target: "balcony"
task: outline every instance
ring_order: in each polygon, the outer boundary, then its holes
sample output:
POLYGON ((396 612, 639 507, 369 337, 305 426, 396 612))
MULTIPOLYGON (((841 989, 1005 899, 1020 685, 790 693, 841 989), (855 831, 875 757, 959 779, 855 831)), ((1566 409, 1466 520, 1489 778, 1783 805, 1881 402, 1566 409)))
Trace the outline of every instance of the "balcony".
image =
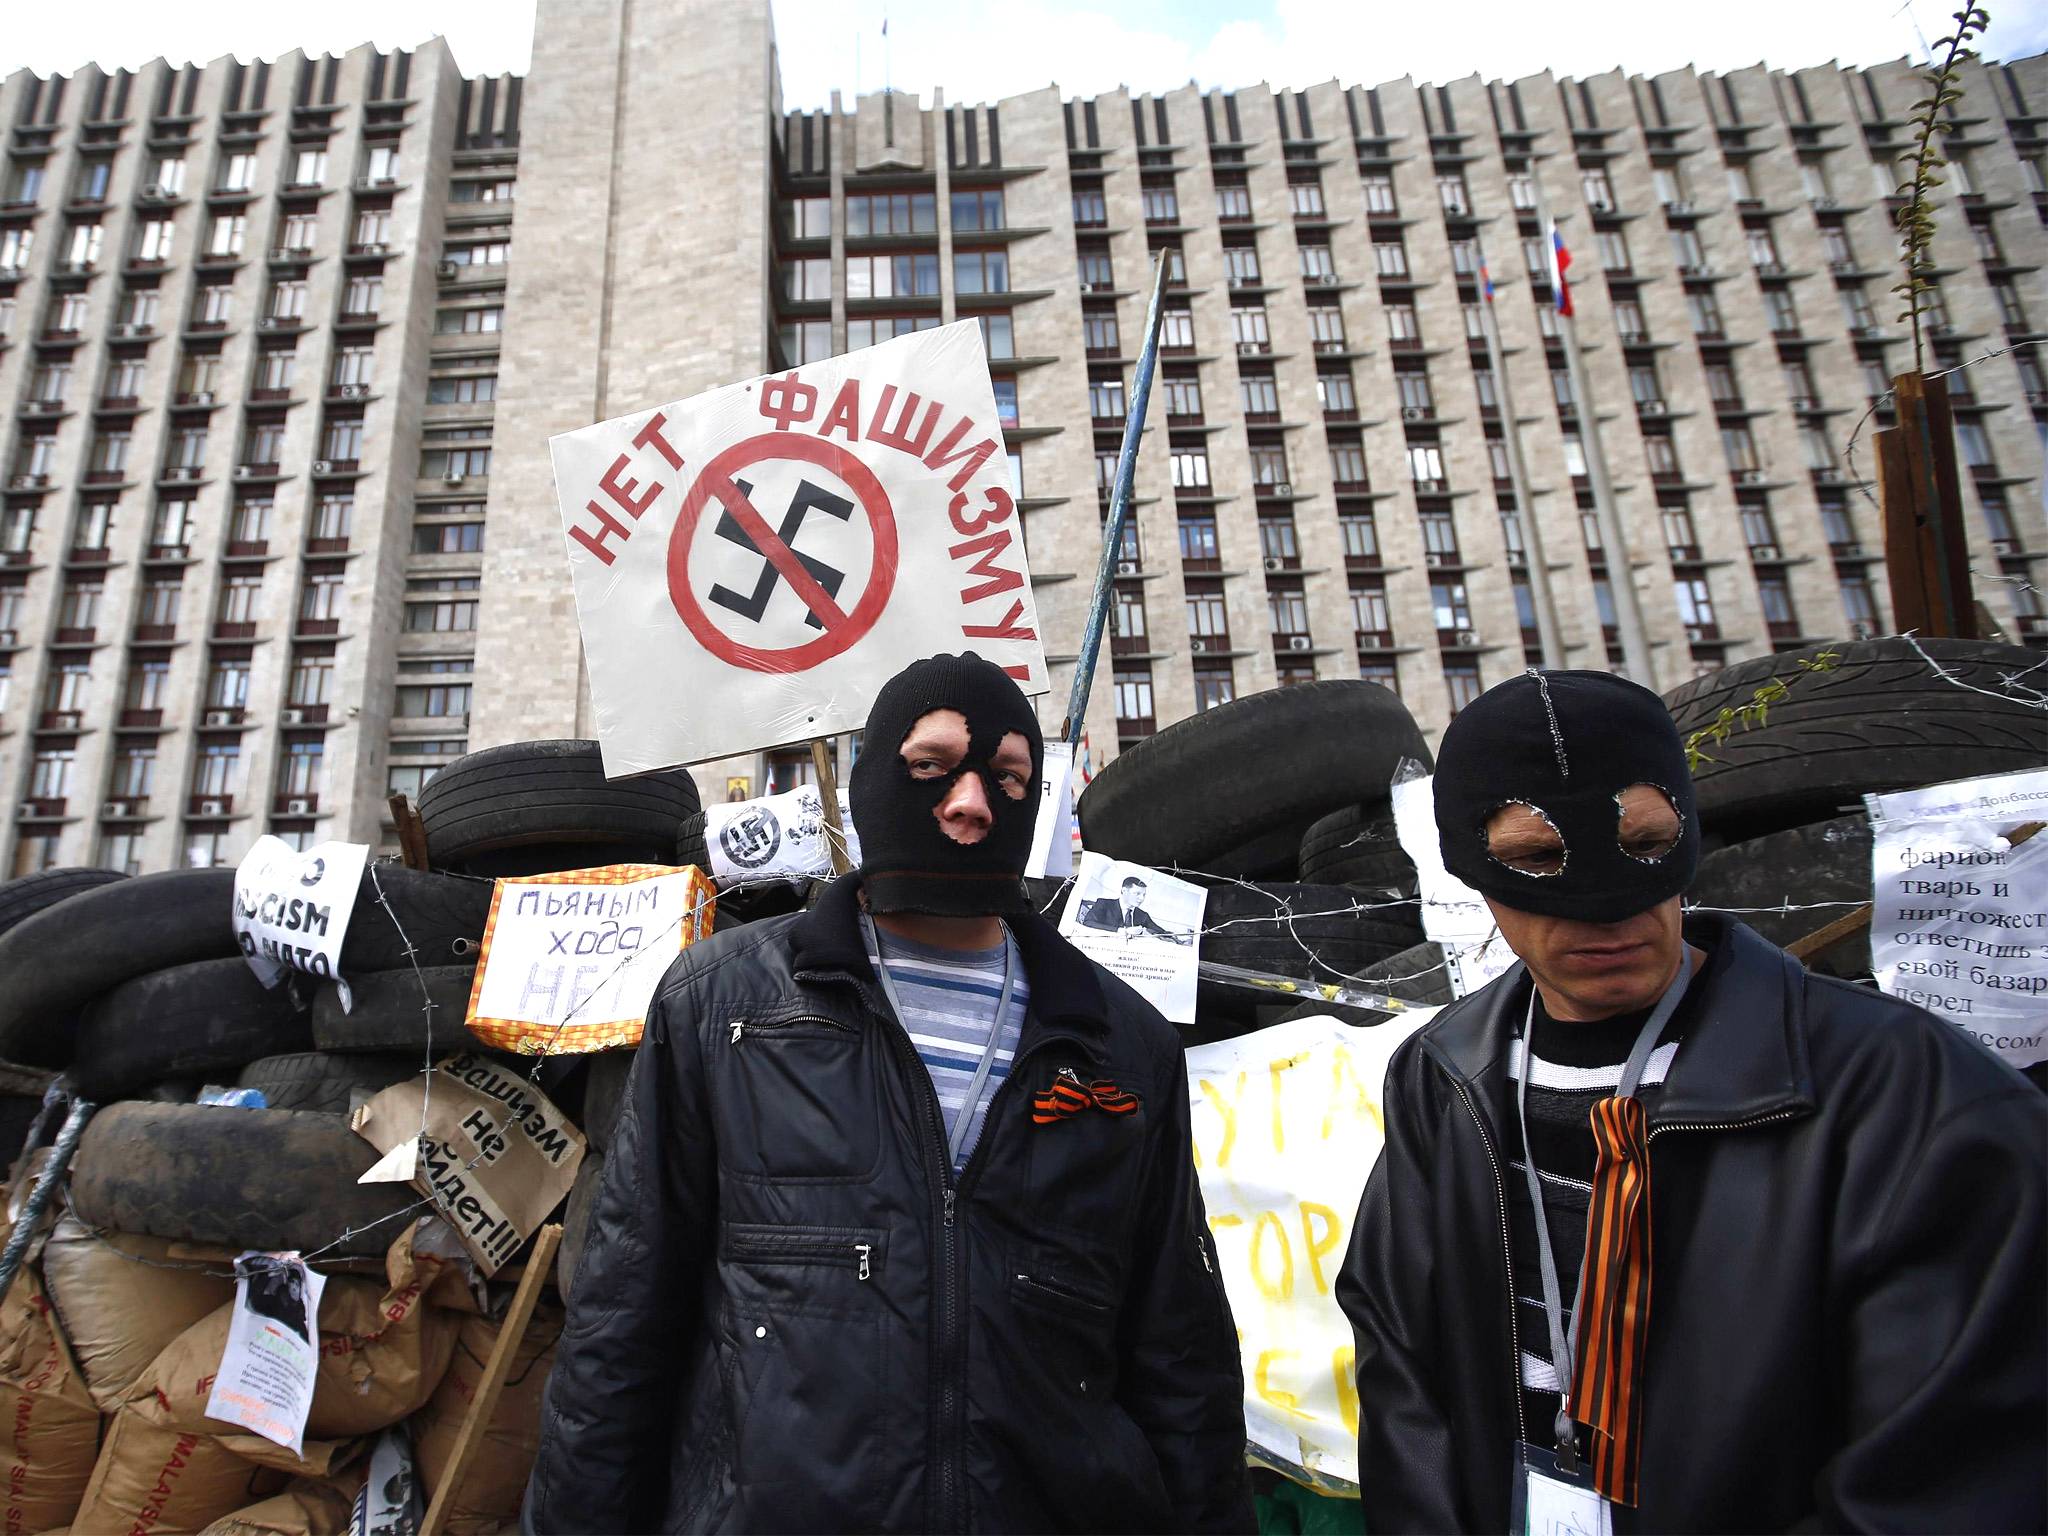
POLYGON ((125 470, 118 468, 100 468, 88 468, 83 477, 85 484, 119 484, 125 481, 125 470))
POLYGON ((1227 629, 1214 633, 1190 636, 1188 642, 1190 653, 1194 655, 1227 655, 1233 648, 1227 629))
POLYGON ((75 732, 82 728, 82 712, 75 710, 52 710, 46 709, 39 714, 36 729, 41 732, 75 732))
POLYGON ((349 539, 345 536, 338 537, 309 537, 306 546, 306 553, 311 555, 347 554, 349 547, 349 539))
POLYGON ((52 643, 58 646, 90 646, 96 643, 96 628, 91 626, 58 627, 54 632, 52 643))
POLYGON ((144 624, 138 623, 133 630, 132 639, 138 643, 169 643, 176 639, 176 628, 174 624, 144 624))
POLYGON ((1129 635, 1113 634, 1110 639, 1111 655, 1130 655, 1143 654, 1149 649, 1150 643, 1149 637, 1145 635, 1129 635))
POLYGON ((290 704, 280 712, 280 725, 288 727, 323 725, 328 723, 330 706, 326 703, 290 704))
POLYGON ((296 623, 295 634, 302 637, 313 637, 332 636, 340 633, 340 621, 339 617, 329 618, 312 618, 300 617, 296 623))
POLYGON ((1277 655, 1283 656, 1289 653, 1307 653, 1313 649, 1313 641, 1307 633, 1285 632, 1274 632, 1272 636, 1272 648, 1277 655))
POLYGON ((319 800, 317 793, 285 790, 275 794, 273 801, 273 814, 284 816, 309 816, 318 814, 319 800))
POLYGON ((1390 631, 1376 630, 1372 631, 1355 631, 1355 647, 1362 652, 1390 651, 1394 649, 1394 640, 1390 631))
POLYGON ((103 820, 129 820, 140 819, 148 815, 148 796, 118 796, 103 803, 101 814, 103 820))
POLYGON ((145 562, 182 562, 190 558, 188 546, 181 544, 153 544, 148 546, 144 558, 145 562))
POLYGON ((232 794, 194 794, 188 798, 187 813, 189 817, 206 819, 230 817, 233 813, 234 798, 232 794))
POLYGON ((252 387, 247 395, 250 403, 282 403, 290 400, 293 392, 287 387, 252 387))
POLYGON ((161 728, 163 713, 162 708, 144 708, 128 707, 121 710, 117 723, 119 728, 130 729, 152 730, 161 728))
POLYGON ((274 461, 248 461, 237 465, 233 477, 238 481, 263 480, 282 478, 281 465, 274 461))
POLYGON ((1120 742, 1149 737, 1156 733, 1155 717, 1118 717, 1117 723, 1120 742))
POLYGON ((1800 626, 1796 620, 1768 620, 1766 624, 1767 633, 1772 641, 1792 641, 1800 638, 1800 626))
POLYGON ((129 413, 140 409, 140 396, 103 396, 99 402, 97 409, 106 412, 129 413))
POLYGON ((67 562, 71 564, 84 565, 105 565, 111 560, 111 550, 104 546, 75 546, 67 552, 67 562))
POLYGON ((253 621, 235 621, 219 620, 212 627, 212 638, 218 641, 245 640, 254 638, 257 631, 257 624, 253 621))
POLYGON ((267 556, 267 540, 257 539, 232 539, 225 545, 224 556, 230 559, 259 559, 267 556))
POLYGON ((67 801, 61 797, 35 797, 25 799, 20 802, 17 814, 21 821, 51 821, 64 819, 67 801))

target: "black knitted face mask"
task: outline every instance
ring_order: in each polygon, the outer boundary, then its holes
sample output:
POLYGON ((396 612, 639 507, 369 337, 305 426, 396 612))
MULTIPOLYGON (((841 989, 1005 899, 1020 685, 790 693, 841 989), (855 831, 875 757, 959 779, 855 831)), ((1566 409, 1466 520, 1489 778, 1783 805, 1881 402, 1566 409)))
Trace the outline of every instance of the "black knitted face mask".
POLYGON ((1484 692, 1451 722, 1438 755, 1433 797, 1446 870, 1486 896, 1519 911, 1599 923, 1622 921, 1683 892, 1696 873, 1700 842, 1692 782, 1677 729, 1657 694, 1608 672, 1534 670, 1484 692), (1523 805, 1549 823, 1562 843, 1562 854, 1504 862, 1489 847, 1487 828, 1497 811, 1523 805), (1679 839, 1668 847, 1624 840, 1622 802, 1639 784, 1661 792, 1679 817, 1679 839))
POLYGON ((1020 881, 1031 849, 1039 796, 1033 792, 1043 764, 1042 736, 1033 709, 1014 681, 993 664, 971 652, 922 659, 885 684, 869 715, 860 756, 849 779, 852 810, 861 843, 863 884, 870 910, 956 916, 1017 915, 1029 907, 1020 881), (953 710, 966 720, 969 741, 965 755, 951 772, 923 779, 913 777, 899 750, 921 717, 938 710, 953 710), (978 775, 992 820, 985 837, 966 845, 949 838, 935 813, 964 774, 978 775), (1013 799, 998 779, 992 760, 1003 738, 1014 731, 1029 744, 1031 781, 1021 799, 1013 799))

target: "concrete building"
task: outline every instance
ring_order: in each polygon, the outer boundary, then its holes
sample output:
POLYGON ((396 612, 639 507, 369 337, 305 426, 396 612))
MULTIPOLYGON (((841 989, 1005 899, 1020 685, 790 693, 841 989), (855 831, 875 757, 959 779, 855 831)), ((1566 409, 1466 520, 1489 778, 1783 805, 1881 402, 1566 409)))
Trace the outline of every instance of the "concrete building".
MULTIPOLYGON (((1065 708, 1154 257, 1171 262, 1162 362, 1088 730, 1093 758, 1226 697, 1314 677, 1369 677, 1397 688, 1432 733, 1475 692, 1536 660, 1619 667, 1631 642, 1660 688, 1740 658, 1889 627, 1868 433, 1889 419, 1872 401, 1913 356, 1897 314, 1890 195, 1919 83, 1910 66, 1733 72, 1063 97, 1056 87, 967 108, 898 92, 785 110, 766 2, 542 0, 530 77, 464 80, 445 47, 0 81, 0 797, 10 874, 64 862, 142 869, 237 858, 256 835, 389 841, 385 799, 467 749, 591 730, 546 443, 551 433, 933 324, 978 317, 988 340, 1053 667, 1049 720, 1065 708), (1581 377, 1573 380, 1544 270, 1543 213, 1570 245, 1581 377), (1492 273, 1501 370, 1486 346, 1480 263, 1492 273), (1641 631, 1613 587, 1621 531, 1641 631)), ((1938 214, 1941 310, 1927 330, 1930 370, 1997 352, 1954 378, 1978 596, 2007 634, 2048 644, 2048 530, 2042 514, 2048 59, 1970 68, 1938 214)), ((797 752, 707 767, 707 797, 803 776, 797 752)))

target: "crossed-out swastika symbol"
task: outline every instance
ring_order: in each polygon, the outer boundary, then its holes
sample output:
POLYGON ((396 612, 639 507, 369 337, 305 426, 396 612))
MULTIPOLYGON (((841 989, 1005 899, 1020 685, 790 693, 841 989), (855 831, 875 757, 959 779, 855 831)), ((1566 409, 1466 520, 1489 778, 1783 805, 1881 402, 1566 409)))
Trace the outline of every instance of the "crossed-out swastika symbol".
MULTIPOLYGON (((836 600, 846 573, 797 550, 794 544, 809 511, 822 511, 844 522, 850 518, 855 504, 804 479, 800 483, 775 533, 780 542, 827 595, 836 600)), ((763 568, 751 593, 742 594, 720 584, 712 587, 707 594, 710 601, 759 623, 781 575, 776 563, 728 508, 723 510, 713 530, 717 536, 739 545, 762 558, 763 568)), ((733 482, 741 497, 751 504, 753 486, 748 480, 736 477, 733 482)), ((815 630, 824 628, 824 618, 807 603, 806 624, 815 630)))

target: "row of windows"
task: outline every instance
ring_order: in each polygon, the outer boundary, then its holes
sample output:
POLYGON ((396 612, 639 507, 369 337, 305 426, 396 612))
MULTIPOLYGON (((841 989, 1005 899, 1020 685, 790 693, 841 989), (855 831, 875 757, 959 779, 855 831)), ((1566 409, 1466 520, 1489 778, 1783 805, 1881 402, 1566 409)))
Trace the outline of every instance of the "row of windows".
MULTIPOLYGON (((294 190, 323 186, 328 176, 330 155, 324 144, 295 144, 279 164, 281 185, 294 190)), ((184 154, 166 149, 150 157, 142 186, 146 195, 164 198, 184 197, 188 179, 188 161, 184 154)), ((102 203, 111 192, 114 156, 93 154, 82 159, 74 172, 70 201, 77 203, 102 203)), ((225 193, 256 191, 261 158, 253 152, 233 151, 220 157, 211 191, 225 193)), ((39 201, 48 173, 42 160, 18 155, 9 167, 4 201, 10 204, 30 204, 39 201)), ((369 183, 396 182, 402 161, 395 143, 367 144, 358 162, 358 178, 369 183)))

